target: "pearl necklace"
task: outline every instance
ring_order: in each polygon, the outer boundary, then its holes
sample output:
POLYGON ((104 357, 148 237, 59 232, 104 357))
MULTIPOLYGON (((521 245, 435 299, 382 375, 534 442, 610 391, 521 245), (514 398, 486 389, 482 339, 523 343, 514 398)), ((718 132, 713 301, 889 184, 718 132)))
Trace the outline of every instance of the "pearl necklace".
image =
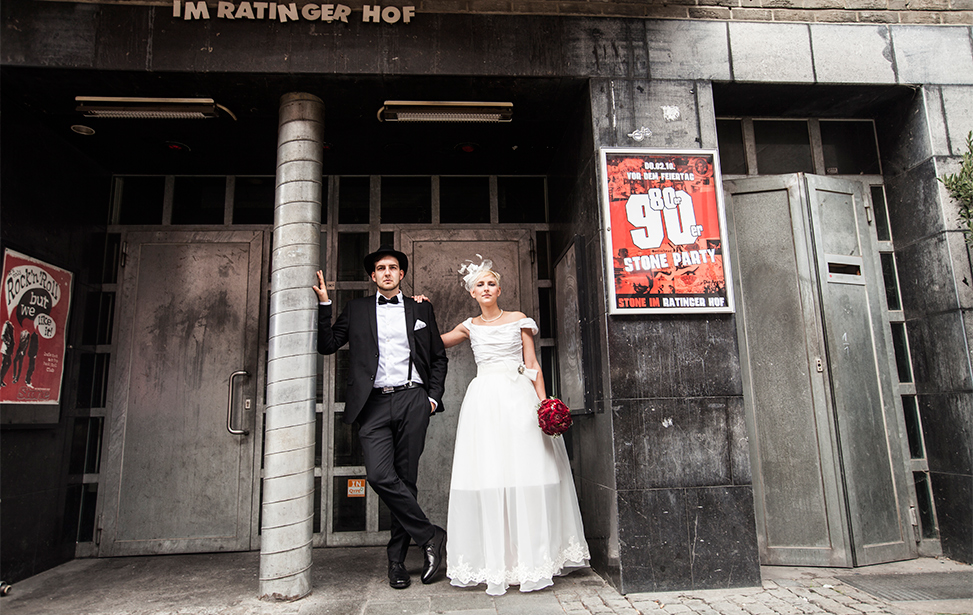
POLYGON ((500 313, 498 316, 488 320, 484 318, 482 313, 480 317, 482 322, 486 323, 493 322, 497 320, 503 316, 504 310, 501 309, 500 313))

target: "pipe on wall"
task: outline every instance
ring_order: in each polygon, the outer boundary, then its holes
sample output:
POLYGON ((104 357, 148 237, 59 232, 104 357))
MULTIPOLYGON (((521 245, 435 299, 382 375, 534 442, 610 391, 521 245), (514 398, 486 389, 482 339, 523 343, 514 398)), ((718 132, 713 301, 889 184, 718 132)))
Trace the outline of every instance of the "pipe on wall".
POLYGON ((281 98, 279 114, 273 249, 271 269, 266 418, 259 593, 263 599, 295 600, 311 592, 311 562, 313 527, 317 300, 310 287, 316 281, 314 275, 319 266, 321 220, 324 108, 322 100, 307 93, 288 93, 281 98))

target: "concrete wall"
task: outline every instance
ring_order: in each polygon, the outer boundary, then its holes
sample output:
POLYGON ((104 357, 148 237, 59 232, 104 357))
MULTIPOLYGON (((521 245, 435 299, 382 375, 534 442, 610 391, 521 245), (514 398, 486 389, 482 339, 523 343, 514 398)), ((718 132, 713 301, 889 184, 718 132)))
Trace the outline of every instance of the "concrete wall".
POLYGON ((380 24, 292 22, 275 27, 266 21, 185 21, 173 18, 169 8, 12 1, 3 5, 4 38, 0 42, 0 61, 4 65, 140 71, 191 71, 205 83, 205 74, 222 72, 355 75, 483 75, 537 77, 626 77, 646 79, 818 84, 973 84, 973 55, 970 26, 726 22, 574 17, 418 14, 410 24, 385 32, 380 24), (26 27, 30 23, 48 24, 42 28, 26 27))
MULTIPOLYGON (((973 24, 973 3, 969 0, 646 0, 616 0, 605 2, 594 0, 512 0, 505 2, 494 0, 417 0, 411 3, 419 13, 460 14, 542 15, 735 21, 913 24, 973 24)), ((172 3, 157 0, 152 3, 168 8, 172 3)), ((356 14, 361 13, 361 5, 353 7, 356 14)))
POLYGON ((501 5, 494 0, 422 0, 416 2, 417 10, 447 13, 499 13, 639 17, 661 19, 675 19, 741 21, 863 23, 973 24, 973 5, 967 0, 923 0, 917 1, 895 0, 685 0, 615 1, 611 2, 548 0, 515 0, 501 5))

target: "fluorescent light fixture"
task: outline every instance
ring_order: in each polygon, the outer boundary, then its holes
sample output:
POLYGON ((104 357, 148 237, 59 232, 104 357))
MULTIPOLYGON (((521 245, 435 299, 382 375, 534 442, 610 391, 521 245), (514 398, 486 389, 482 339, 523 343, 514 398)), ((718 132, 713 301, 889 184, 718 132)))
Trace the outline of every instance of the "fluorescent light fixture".
POLYGON ((76 110, 88 117, 136 119, 200 119, 218 117, 217 108, 230 112, 210 98, 150 98, 128 97, 99 97, 77 96, 75 99, 78 104, 76 110))
POLYGON ((385 101, 384 106, 378 110, 378 121, 419 122, 510 122, 512 118, 512 102, 471 102, 449 101, 385 101))

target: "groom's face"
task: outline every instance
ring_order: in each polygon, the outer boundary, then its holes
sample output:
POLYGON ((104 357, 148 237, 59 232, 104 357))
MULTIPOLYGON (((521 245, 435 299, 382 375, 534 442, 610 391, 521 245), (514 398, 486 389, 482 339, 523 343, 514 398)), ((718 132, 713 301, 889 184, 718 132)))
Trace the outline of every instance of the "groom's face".
POLYGON ((397 290, 404 274, 400 268, 398 260, 392 256, 386 256, 375 262, 375 270, 370 274, 373 281, 381 291, 393 291, 397 290))

